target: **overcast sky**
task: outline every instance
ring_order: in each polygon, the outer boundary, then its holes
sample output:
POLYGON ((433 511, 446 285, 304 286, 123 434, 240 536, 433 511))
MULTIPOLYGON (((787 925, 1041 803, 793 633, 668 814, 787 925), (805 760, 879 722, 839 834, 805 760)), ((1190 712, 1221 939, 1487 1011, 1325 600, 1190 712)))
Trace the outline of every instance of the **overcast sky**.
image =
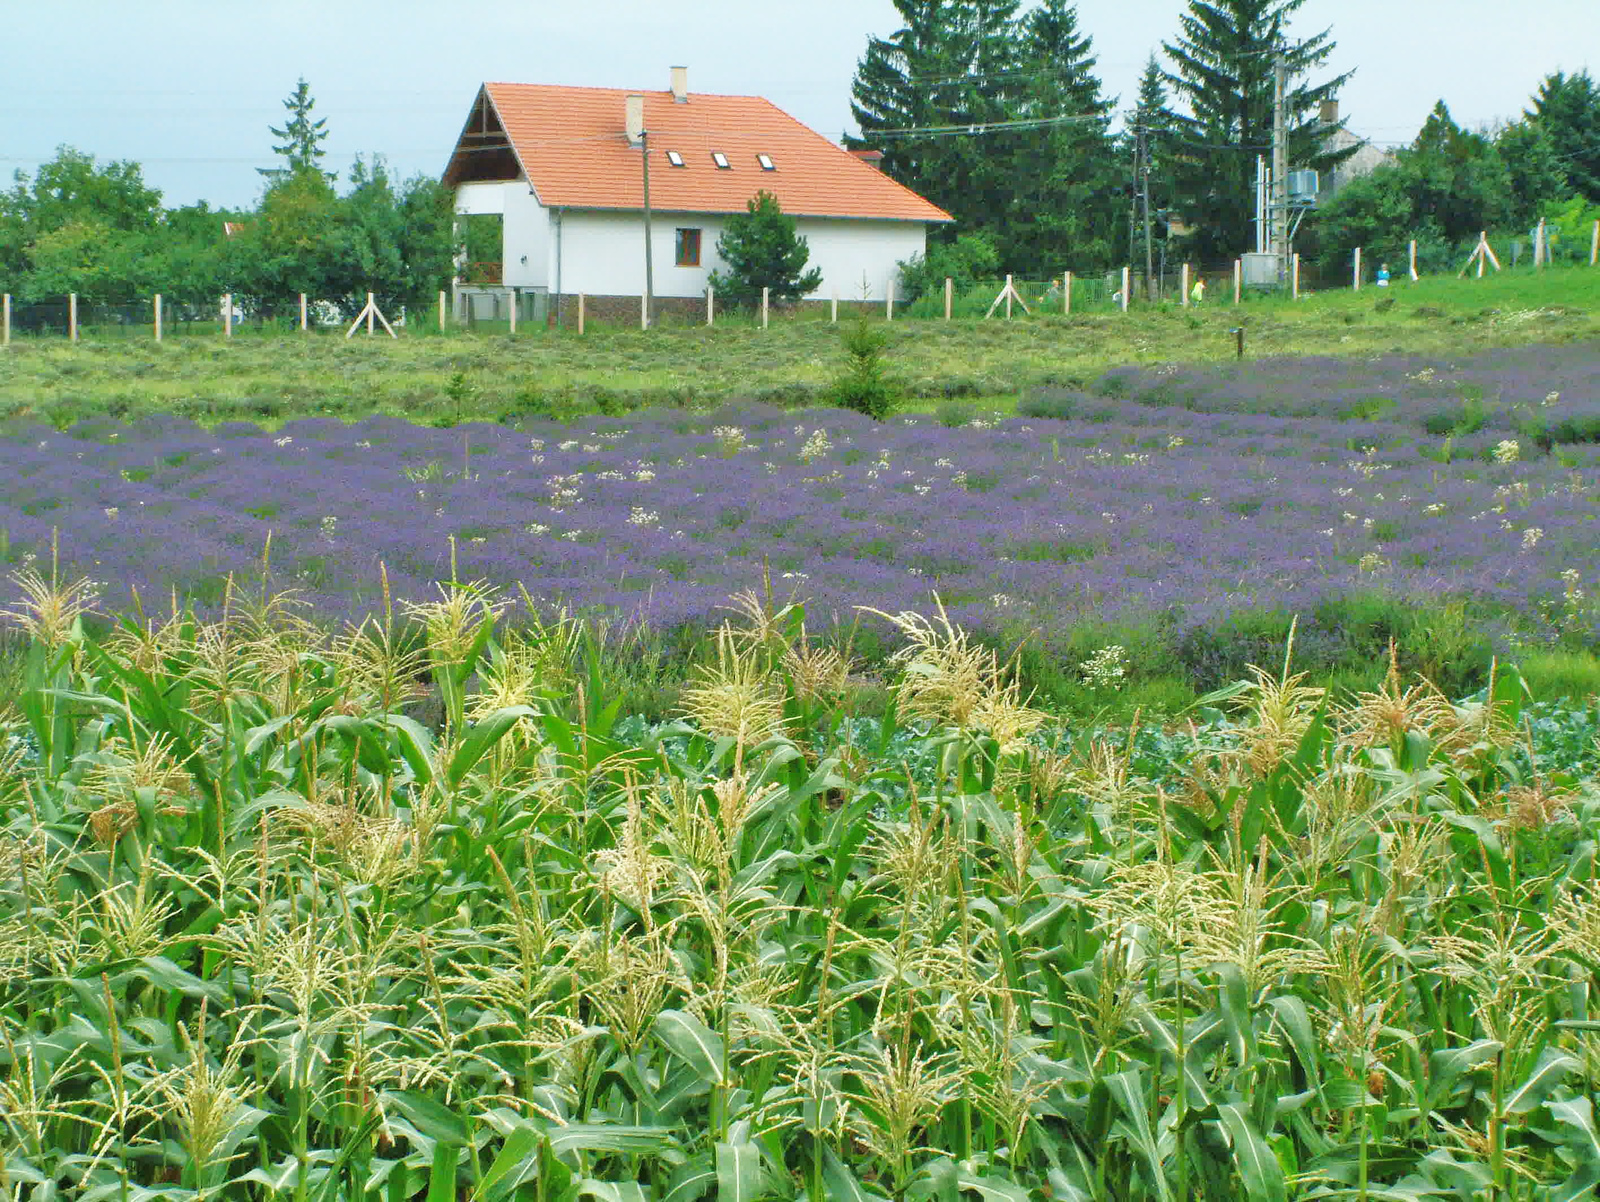
MULTIPOLYGON (((267 126, 283 122, 281 102, 303 73, 328 124, 328 164, 343 171, 356 153, 382 153, 397 175, 441 172, 479 83, 488 80, 665 89, 670 64, 688 64, 691 90, 760 94, 833 139, 850 126, 849 85, 869 35, 890 35, 899 25, 891 0, 276 0, 56 0, 0 0, 0 180, 34 168, 66 143, 105 159, 135 159, 174 207, 204 198, 216 206, 249 206, 261 192, 257 167, 273 164, 267 126)), ((1342 98, 1353 130, 1382 144, 1411 140, 1435 100, 1443 98, 1462 124, 1476 125, 1519 115, 1543 75, 1558 69, 1600 71, 1600 0, 1307 0, 1292 30, 1301 36, 1330 27, 1338 45, 1328 73, 1357 69, 1342 98)), ((1175 35, 1185 0, 1080 0, 1080 26, 1093 37, 1105 90, 1130 106, 1145 57, 1175 35)))

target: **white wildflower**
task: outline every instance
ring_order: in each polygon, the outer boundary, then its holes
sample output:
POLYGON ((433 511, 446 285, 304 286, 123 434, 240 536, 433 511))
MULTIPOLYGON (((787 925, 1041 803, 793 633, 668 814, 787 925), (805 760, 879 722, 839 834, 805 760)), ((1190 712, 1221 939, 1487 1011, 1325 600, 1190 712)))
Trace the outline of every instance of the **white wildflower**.
POLYGON ((1100 649, 1079 665, 1080 678, 1087 687, 1095 689, 1108 688, 1113 689, 1120 688, 1127 674, 1126 649, 1120 645, 1112 645, 1100 649))

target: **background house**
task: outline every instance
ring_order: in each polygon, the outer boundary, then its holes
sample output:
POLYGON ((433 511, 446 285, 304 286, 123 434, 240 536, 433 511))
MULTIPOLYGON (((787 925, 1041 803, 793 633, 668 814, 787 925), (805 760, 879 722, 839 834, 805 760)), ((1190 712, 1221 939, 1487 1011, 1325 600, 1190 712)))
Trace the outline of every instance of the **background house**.
POLYGON ((1340 125, 1340 105, 1336 99, 1322 102, 1319 115, 1320 123, 1331 130, 1323 143, 1327 152, 1341 152, 1354 147, 1354 152, 1334 169, 1323 173, 1319 179, 1316 200, 1318 206, 1325 204, 1349 182, 1367 175, 1393 157, 1391 152, 1376 146, 1340 125))
MULTIPOLYGON (((602 311, 630 302, 636 315, 644 288, 643 158, 638 140, 629 136, 626 90, 486 82, 480 90, 443 178, 455 191, 457 219, 499 218, 498 262, 485 256, 496 240, 478 229, 456 290, 458 316, 470 305, 482 317, 515 299, 523 316, 536 319, 582 292, 602 311)), ((929 226, 950 221, 950 215, 883 174, 871 160, 844 150, 759 97, 689 94, 685 69, 673 68, 671 90, 643 94, 642 124, 649 137, 654 296, 697 304, 718 261, 715 248, 727 215, 742 211, 760 189, 773 193, 810 245, 811 264, 824 272, 818 298, 882 301, 900 262, 924 251, 929 226)))

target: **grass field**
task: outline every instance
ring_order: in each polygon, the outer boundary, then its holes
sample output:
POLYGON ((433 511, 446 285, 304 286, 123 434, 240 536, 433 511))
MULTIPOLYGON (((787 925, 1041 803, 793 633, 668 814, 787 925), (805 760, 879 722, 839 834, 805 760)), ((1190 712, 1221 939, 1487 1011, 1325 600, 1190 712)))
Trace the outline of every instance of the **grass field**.
MULTIPOLYGON (((498 421, 664 405, 703 409, 727 401, 761 401, 796 407, 818 403, 843 364, 838 334, 823 321, 780 319, 766 332, 731 317, 714 329, 669 325, 652 331, 594 328, 585 334, 524 327, 515 335, 409 332, 400 342, 351 340, 334 333, 242 332, 227 344, 219 335, 190 335, 157 345, 144 332, 91 330, 77 347, 58 337, 18 340, 0 359, 0 415, 27 415, 58 425, 87 416, 181 415, 205 422, 243 419, 270 423, 300 416, 360 417, 379 413, 435 423, 463 418, 498 421)), ((1256 298, 1238 309, 1215 300, 1192 310, 1177 306, 1002 321, 896 321, 889 360, 917 409, 950 397, 980 398, 1003 406, 1041 384, 1084 384, 1115 365, 1225 360, 1236 352, 1232 329, 1244 324, 1249 358, 1289 354, 1365 355, 1396 350, 1445 357, 1493 347, 1600 337, 1600 270, 1513 271, 1485 280, 1428 279, 1388 290, 1338 291, 1291 301, 1256 298)))

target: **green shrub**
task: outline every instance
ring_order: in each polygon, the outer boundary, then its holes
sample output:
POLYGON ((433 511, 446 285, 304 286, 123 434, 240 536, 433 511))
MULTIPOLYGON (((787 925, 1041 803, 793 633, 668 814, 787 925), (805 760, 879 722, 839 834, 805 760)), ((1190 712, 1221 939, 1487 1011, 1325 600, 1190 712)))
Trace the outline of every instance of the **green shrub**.
POLYGON ((1019 401, 1017 408, 1018 415, 1026 418, 1067 420, 1074 417, 1081 396, 1074 392, 1045 388, 1019 401))
POLYGON ((875 420, 882 420, 893 410, 901 395, 900 386, 889 374, 883 361, 883 353, 887 343, 887 334, 882 328, 872 325, 864 317, 845 327, 843 341, 847 356, 846 370, 832 385, 831 400, 837 405, 863 414, 875 420))

